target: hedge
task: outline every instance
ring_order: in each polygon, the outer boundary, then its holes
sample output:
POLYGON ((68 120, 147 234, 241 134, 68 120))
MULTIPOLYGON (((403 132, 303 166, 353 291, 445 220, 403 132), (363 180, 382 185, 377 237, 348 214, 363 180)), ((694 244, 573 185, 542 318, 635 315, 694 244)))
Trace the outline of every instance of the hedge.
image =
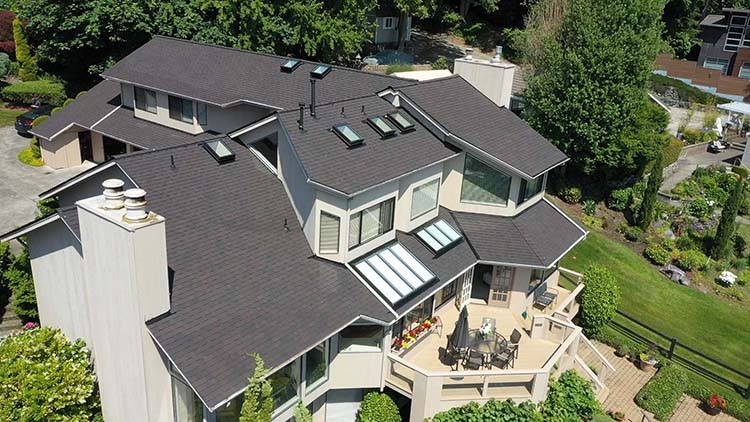
POLYGON ((710 94, 687 84, 680 80, 657 74, 652 73, 650 79, 652 90, 658 93, 663 93, 669 88, 673 88, 677 93, 681 101, 700 103, 703 104, 718 104, 730 102, 730 100, 710 94))
POLYGON ((67 98, 62 84, 46 80, 39 80, 41 81, 22 82, 10 85, 2 90, 2 96, 5 101, 13 103, 26 104, 31 104, 35 98, 39 99, 42 103, 47 103, 55 105, 62 105, 67 98))
POLYGON ((684 392, 688 379, 685 373, 679 368, 671 364, 662 367, 659 371, 637 394, 635 400, 640 407, 654 414, 657 419, 664 421, 668 420, 684 392))

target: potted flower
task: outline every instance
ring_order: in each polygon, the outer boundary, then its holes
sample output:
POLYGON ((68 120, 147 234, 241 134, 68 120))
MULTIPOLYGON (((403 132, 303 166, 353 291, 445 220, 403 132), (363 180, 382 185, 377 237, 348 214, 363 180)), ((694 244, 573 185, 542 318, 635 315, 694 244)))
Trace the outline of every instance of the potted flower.
POLYGON ((726 401, 723 397, 718 394, 713 394, 708 396, 705 403, 706 411, 709 415, 715 416, 726 410, 726 401))
POLYGON ((403 344, 403 340, 401 338, 397 337, 393 339, 392 345, 392 349, 396 351, 398 351, 402 348, 403 344))
POLYGON ((639 358, 639 366, 642 371, 647 371, 654 367, 658 362, 653 351, 644 352, 640 353, 639 358))

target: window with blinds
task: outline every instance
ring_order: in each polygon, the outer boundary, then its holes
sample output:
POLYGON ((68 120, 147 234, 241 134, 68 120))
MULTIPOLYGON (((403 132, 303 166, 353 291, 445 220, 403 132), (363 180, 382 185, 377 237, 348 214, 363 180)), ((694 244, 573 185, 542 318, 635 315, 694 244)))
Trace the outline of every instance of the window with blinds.
POLYGON ((511 181, 511 177, 495 169, 472 157, 467 154, 465 162, 461 195, 461 201, 484 204, 499 205, 506 206, 509 195, 511 181))
POLYGON ((385 233, 393 229, 394 208, 395 200, 392 198, 351 215, 349 227, 349 249, 356 247, 385 233))
POLYGON ((339 237, 340 219, 333 215, 323 212, 322 211, 320 219, 319 253, 324 254, 337 254, 339 251, 339 237))
POLYGON ((437 208, 439 187, 440 179, 435 179, 413 189, 411 209, 411 219, 413 220, 437 208))

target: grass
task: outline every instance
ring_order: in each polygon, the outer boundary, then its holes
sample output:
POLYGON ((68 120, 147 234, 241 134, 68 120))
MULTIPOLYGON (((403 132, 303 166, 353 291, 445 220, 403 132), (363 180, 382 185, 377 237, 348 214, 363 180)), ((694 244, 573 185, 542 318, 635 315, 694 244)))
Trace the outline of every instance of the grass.
POLYGON ((0 127, 4 127, 14 125, 16 117, 24 113, 27 110, 21 109, 12 109, 0 108, 0 127))
POLYGON ((413 65, 406 63, 393 63, 386 68, 386 74, 389 75, 393 73, 401 72, 405 72, 412 71, 413 69, 413 65))
MULTIPOLYGON (((614 273, 622 292, 620 310, 686 345, 687 345, 748 374, 747 348, 750 343, 750 309, 705 293, 673 283, 663 276, 642 257, 626 246, 593 231, 586 240, 575 248, 563 259, 562 266, 581 272, 593 262, 606 266, 614 273)), ((741 385, 747 385, 748 378, 736 375, 703 361, 702 365, 716 371, 741 385)), ((658 337, 619 316, 616 321, 650 338, 658 337)), ((691 359, 701 360, 682 348, 678 353, 691 359)), ((665 339, 658 343, 666 347, 670 343, 665 339)))

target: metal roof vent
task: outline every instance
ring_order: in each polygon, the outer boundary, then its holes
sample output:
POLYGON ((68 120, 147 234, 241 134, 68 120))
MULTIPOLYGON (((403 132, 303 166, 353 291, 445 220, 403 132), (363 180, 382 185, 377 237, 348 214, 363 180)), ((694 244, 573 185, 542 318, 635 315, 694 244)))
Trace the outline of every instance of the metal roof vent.
POLYGON ((499 45, 497 46, 496 47, 496 55, 491 59, 491 63, 501 63, 502 61, 502 53, 503 47, 499 45))
POLYGON ((472 57, 473 52, 473 48, 466 48, 466 55, 464 58, 467 60, 473 60, 473 55, 472 57))
POLYGON ((124 195, 123 189, 124 183, 121 179, 107 179, 101 184, 104 189, 103 194, 105 200, 104 205, 104 209, 113 210, 120 209, 123 207, 124 195))
POLYGON ((145 220, 149 214, 146 208, 147 203, 146 198, 146 191, 142 189, 129 189, 123 193, 125 197, 124 205, 126 209, 125 220, 131 222, 140 222, 145 220))

